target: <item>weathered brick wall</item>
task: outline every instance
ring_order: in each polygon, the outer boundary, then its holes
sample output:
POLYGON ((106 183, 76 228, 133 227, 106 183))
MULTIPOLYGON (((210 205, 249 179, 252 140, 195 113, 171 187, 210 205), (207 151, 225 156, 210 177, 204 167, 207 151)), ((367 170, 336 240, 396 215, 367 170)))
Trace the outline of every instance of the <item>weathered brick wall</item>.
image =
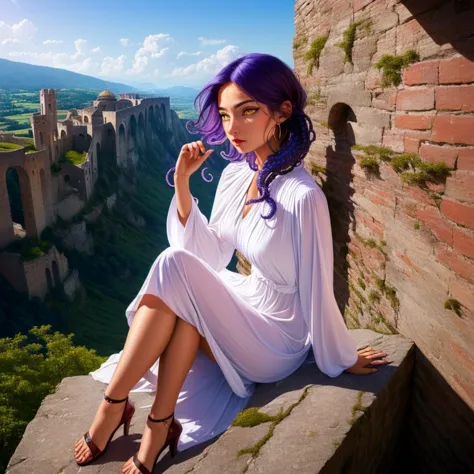
MULTIPOLYGON (((432 402, 433 411, 423 406, 417 420, 427 422, 433 415, 445 429, 445 436, 452 436, 457 422, 473 427, 474 389, 474 36, 474 3, 465 1, 448 2, 440 1, 422 2, 386 0, 295 0, 294 67, 308 94, 307 112, 316 128, 317 138, 304 163, 328 196, 333 229, 335 260, 335 293, 349 327, 366 327, 383 332, 399 332, 412 339, 429 364, 422 364, 438 374, 458 398, 457 421, 442 419, 443 391, 432 402), (385 55, 402 56, 410 50, 418 54, 413 63, 400 70, 401 83, 384 84, 384 68, 374 67, 385 55), (423 166, 431 166, 433 180, 408 182, 403 175, 419 176, 423 166), (394 165, 401 156, 421 163, 402 171, 394 165), (450 169, 448 177, 436 172, 431 164, 443 161, 450 169), (355 37, 350 41, 350 29, 355 24, 355 37), (369 154, 369 144, 377 147, 369 154)), ((419 378, 414 404, 421 408, 424 390, 439 390, 442 384, 433 385, 434 376, 419 378)), ((464 441, 444 453, 446 459, 463 446, 464 441)), ((430 442, 431 449, 442 441, 430 442)))

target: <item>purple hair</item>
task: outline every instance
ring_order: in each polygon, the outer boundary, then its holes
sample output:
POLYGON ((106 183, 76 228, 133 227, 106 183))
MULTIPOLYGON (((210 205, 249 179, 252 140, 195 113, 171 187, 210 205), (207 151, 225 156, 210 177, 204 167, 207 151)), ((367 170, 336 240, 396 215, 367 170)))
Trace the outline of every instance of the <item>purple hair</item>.
MULTIPOLYGON (((201 133, 204 141, 211 145, 224 143, 227 139, 217 105, 219 88, 232 81, 255 100, 266 105, 271 112, 281 112, 280 105, 288 99, 292 105, 292 114, 281 125, 282 135, 287 137, 274 154, 269 155, 257 177, 257 187, 261 197, 248 200, 245 205, 265 200, 271 207, 270 215, 260 217, 267 219, 272 218, 276 211, 276 203, 269 193, 269 185, 277 176, 287 174, 302 162, 316 136, 311 120, 303 111, 306 105, 307 94, 292 69, 275 56, 258 53, 250 53, 235 60, 226 66, 207 84, 195 99, 194 105, 198 104, 199 116, 197 121, 188 121, 185 126, 191 134, 201 133), (193 125, 197 131, 191 131, 187 125, 193 125)), ((229 142, 229 153, 221 152, 222 157, 231 162, 247 160, 251 169, 257 172, 256 154, 252 152, 242 154, 229 142)), ((209 180, 204 177, 205 167, 201 172, 202 179, 208 182, 212 181, 212 174, 209 180)), ((169 185, 168 176, 174 167, 166 173, 166 180, 169 185)))

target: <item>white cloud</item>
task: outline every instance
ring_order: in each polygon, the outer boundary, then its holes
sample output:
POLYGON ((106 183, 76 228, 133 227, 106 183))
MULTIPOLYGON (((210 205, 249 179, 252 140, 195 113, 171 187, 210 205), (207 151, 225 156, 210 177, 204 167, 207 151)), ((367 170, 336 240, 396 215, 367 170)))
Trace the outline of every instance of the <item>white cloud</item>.
POLYGON ((144 39, 143 46, 136 51, 132 67, 127 72, 129 75, 137 75, 146 74, 149 65, 154 62, 149 59, 153 59, 155 60, 164 56, 169 49, 168 47, 162 47, 162 43, 173 43, 174 39, 168 34, 161 34, 149 35, 144 39))
POLYGON ((216 45, 225 43, 228 41, 225 39, 213 39, 207 38, 200 36, 202 37, 198 37, 198 39, 201 43, 203 45, 216 45))
POLYGON ((196 63, 183 67, 173 69, 173 71, 166 77, 178 77, 182 79, 186 77, 194 79, 204 79, 219 72, 223 67, 244 54, 238 46, 228 45, 214 54, 196 63))
POLYGON ((85 55, 86 51, 87 44, 87 40, 83 39, 78 39, 74 41, 75 49, 76 47, 76 56, 85 55))
POLYGON ((5 46, 16 44, 21 42, 17 39, 13 38, 7 38, 0 43, 5 46))
POLYGON ((121 55, 116 58, 108 56, 103 58, 99 75, 106 76, 111 75, 115 75, 123 72, 125 68, 125 63, 126 57, 125 55, 121 55))
POLYGON ((182 51, 184 52, 179 52, 176 57, 178 59, 183 56, 198 56, 202 54, 201 50, 194 53, 189 53, 182 51))
POLYGON ((8 57, 19 58, 32 64, 48 66, 65 69, 86 74, 93 74, 99 69, 100 65, 99 63, 95 62, 89 57, 80 57, 77 53, 73 55, 66 53, 59 53, 45 52, 47 53, 33 52, 18 51, 16 52, 10 52, 8 57))
POLYGON ((44 46, 45 45, 52 44, 62 44, 63 42, 63 40, 59 40, 50 39, 43 41, 44 46))
POLYGON ((118 41, 120 42, 122 46, 127 47, 129 45, 129 41, 131 41, 127 38, 122 38, 118 41))
POLYGON ((27 19, 22 19, 18 24, 9 25, 3 21, 0 21, 0 41, 3 45, 5 40, 13 40, 9 42, 14 42, 25 43, 32 39, 36 35, 37 29, 31 21, 27 19))
POLYGON ((96 47, 97 48, 93 48, 91 51, 92 53, 96 53, 100 52, 100 47, 96 47))

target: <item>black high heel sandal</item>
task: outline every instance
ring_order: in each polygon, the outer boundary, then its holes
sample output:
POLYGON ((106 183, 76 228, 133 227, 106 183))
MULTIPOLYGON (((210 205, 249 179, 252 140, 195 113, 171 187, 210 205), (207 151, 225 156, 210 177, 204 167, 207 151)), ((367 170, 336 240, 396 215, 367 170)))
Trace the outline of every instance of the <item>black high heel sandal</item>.
POLYGON ((120 422, 110 436, 103 450, 99 449, 92 440, 88 430, 84 435, 84 440, 91 453, 87 459, 81 462, 76 461, 77 465, 82 466, 86 465, 96 460, 104 453, 115 433, 122 424, 124 425, 124 435, 128 436, 132 417, 135 411, 135 405, 129 400, 128 396, 121 400, 116 400, 111 398, 104 394, 104 399, 110 403, 119 403, 126 402, 120 422))
POLYGON ((152 467, 152 471, 150 471, 139 461, 137 456, 138 452, 133 456, 133 462, 136 468, 143 474, 152 474, 152 472, 160 455, 167 446, 171 447, 170 448, 170 453, 171 457, 175 457, 177 451, 177 447, 182 430, 182 426, 180 422, 174 418, 174 412, 166 418, 160 419, 155 419, 148 415, 148 420, 155 423, 158 422, 164 422, 172 418, 173 418, 169 428, 166 440, 164 445, 157 454, 152 467))

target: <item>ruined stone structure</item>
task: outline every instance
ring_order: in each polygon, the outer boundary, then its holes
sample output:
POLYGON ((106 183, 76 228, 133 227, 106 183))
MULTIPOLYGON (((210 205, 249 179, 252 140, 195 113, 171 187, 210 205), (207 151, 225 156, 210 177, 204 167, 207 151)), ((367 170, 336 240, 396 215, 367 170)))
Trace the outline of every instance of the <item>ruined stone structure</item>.
MULTIPOLYGON (((69 111, 65 120, 57 122, 56 90, 43 88, 40 92, 40 112, 32 115, 31 122, 36 152, 25 152, 25 148, 0 153, 0 250, 14 241, 15 236, 5 175, 10 168, 16 168, 19 177, 25 224, 25 237, 38 238, 45 227, 54 224, 58 217, 67 221, 82 210, 91 196, 97 180, 111 160, 120 167, 135 167, 138 159, 138 146, 145 143, 145 135, 152 130, 170 132, 176 119, 171 112, 169 97, 140 99, 139 94, 122 94, 118 100, 108 89, 100 93, 92 107, 69 111), (75 165, 61 159, 68 150, 88 153, 83 164, 75 165)), ((43 296, 60 280, 63 284, 69 273, 66 260, 53 247, 48 254, 29 262, 24 262, 19 255, 4 251, 0 253, 0 271, 17 291, 26 292, 31 296, 43 296)), ((24 145, 27 140, 2 134, 0 140, 24 145)))
POLYGON ((305 162, 328 196, 333 226, 335 265, 335 292, 349 327, 368 327, 385 332, 399 332, 413 340, 417 347, 410 438, 414 452, 423 459, 425 472, 445 472, 461 465, 467 468, 467 449, 474 444, 474 167, 474 5, 472 1, 356 0, 348 1, 296 0, 295 5, 296 33, 293 46, 295 69, 308 94, 307 112, 316 127, 317 139, 305 162), (450 176, 422 183, 425 169, 439 178, 439 168, 433 165, 442 161, 451 169, 450 176), (416 164, 414 171, 407 161, 416 164), (401 68, 403 55, 407 61, 401 68))

